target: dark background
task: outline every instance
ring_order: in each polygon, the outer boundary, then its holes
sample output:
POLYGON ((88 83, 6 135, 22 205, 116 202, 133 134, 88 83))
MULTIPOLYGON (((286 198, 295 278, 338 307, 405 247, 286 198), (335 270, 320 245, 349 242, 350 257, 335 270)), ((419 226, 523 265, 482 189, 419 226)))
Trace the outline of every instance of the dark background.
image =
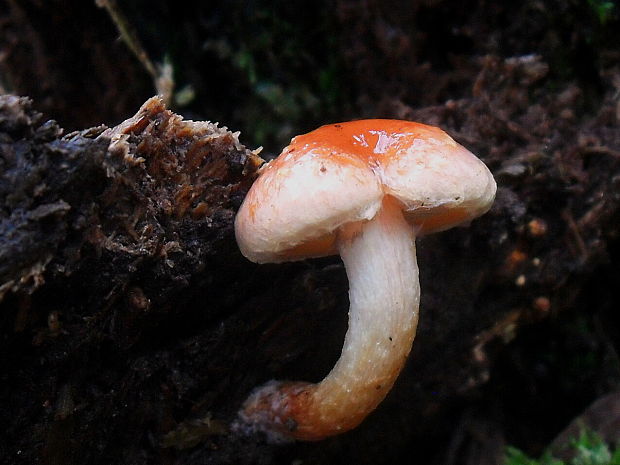
MULTIPOLYGON (((268 445, 259 437, 239 437, 226 429, 250 389, 272 377, 319 381, 337 358, 346 326, 346 276, 337 258, 292 264, 256 266, 244 260, 235 247, 231 221, 242 196, 233 197, 210 228, 186 221, 176 241, 183 247, 205 238, 205 260, 184 262, 183 277, 158 271, 158 257, 135 264, 119 247, 100 255, 84 248, 79 257, 91 260, 69 276, 53 268, 72 241, 70 232, 53 247, 51 264, 41 273, 45 283, 8 293, 0 303, 1 363, 0 417, 6 432, 0 439, 0 460, 4 463, 348 463, 500 464, 506 443, 538 456, 590 403, 620 388, 620 319, 618 311, 620 208, 620 12, 617 2, 574 0, 506 2, 433 0, 404 2, 379 0, 174 2, 152 1, 119 2, 118 9, 154 64, 170 63, 174 87, 167 106, 188 119, 216 121, 241 135, 240 141, 251 149, 264 146, 263 158, 274 157, 293 136, 329 122, 380 117, 411 119, 440 126, 488 163, 500 185, 495 207, 471 226, 420 240, 419 248, 423 297, 420 327, 410 362, 388 398, 356 431, 320 443, 268 445), (137 317, 130 306, 137 293, 150 300, 150 311, 137 317)), ((4 92, 32 97, 34 108, 70 132, 104 124, 112 127, 132 115, 156 90, 152 76, 131 52, 107 12, 90 1, 0 0, 0 86, 4 92)), ((618 441, 617 431, 599 425, 619 416, 617 395, 598 423, 599 434, 618 441)))

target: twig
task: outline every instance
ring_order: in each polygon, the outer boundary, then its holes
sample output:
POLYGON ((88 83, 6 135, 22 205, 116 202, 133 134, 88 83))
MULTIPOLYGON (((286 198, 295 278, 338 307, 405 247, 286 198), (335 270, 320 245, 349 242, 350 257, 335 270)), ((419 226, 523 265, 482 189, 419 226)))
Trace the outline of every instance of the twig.
POLYGON ((106 10, 117 29, 123 41, 140 62, 153 79, 157 93, 161 95, 165 103, 169 104, 172 98, 174 83, 172 75, 172 68, 169 63, 157 64, 153 63, 141 43, 139 38, 127 19, 118 6, 115 0, 94 0, 97 6, 106 10))

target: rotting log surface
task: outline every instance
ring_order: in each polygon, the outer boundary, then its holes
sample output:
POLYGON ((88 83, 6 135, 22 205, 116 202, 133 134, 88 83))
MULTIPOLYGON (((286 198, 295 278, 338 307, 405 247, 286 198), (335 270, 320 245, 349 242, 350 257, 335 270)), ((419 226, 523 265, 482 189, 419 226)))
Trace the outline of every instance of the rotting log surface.
MULTIPOLYGON (((155 398, 146 399, 132 377, 153 379, 140 354, 167 346, 171 334, 193 332, 193 320, 214 322, 218 312, 207 312, 211 291, 195 293, 187 289, 216 289, 230 282, 230 275, 242 262, 232 239, 232 219, 262 160, 240 144, 236 135, 211 123, 186 121, 164 108, 158 98, 149 99, 134 117, 111 129, 101 127, 62 136, 62 129, 33 110, 28 99, 0 96, 0 205, 0 283, 2 346, 1 416, 6 428, 0 451, 5 459, 33 463, 42 458, 53 463, 122 461, 125 445, 142 449, 152 433, 128 434, 125 427, 139 432, 146 416, 160 426, 168 424, 170 412, 149 405, 155 398), (187 311, 198 306, 204 311, 187 311)), ((158 396, 177 395, 173 386, 166 388, 156 381, 158 396)), ((184 391, 190 388, 179 380, 184 391)))
POLYGON ((54 123, 44 123, 25 99, 3 98, 0 123, 2 150, 2 264, 1 345, 0 416, 7 429, 0 443, 0 453, 6 463, 289 463, 296 458, 308 463, 394 463, 438 432, 453 405, 477 390, 488 378, 497 349, 522 327, 576 305, 583 285, 608 262, 620 229, 620 134, 617 103, 618 73, 604 75, 604 92, 597 108, 576 116, 583 90, 575 83, 551 93, 540 84, 548 68, 538 57, 503 60, 490 56, 481 62, 472 97, 418 110, 394 103, 389 115, 437 124, 486 161, 498 179, 499 189, 494 209, 468 227, 419 240, 422 298, 420 328, 409 365, 382 406, 358 430, 320 444, 266 445, 258 438, 237 437, 226 430, 238 407, 252 387, 272 378, 319 381, 337 358, 346 326, 347 281, 337 258, 290 264, 257 266, 245 261, 236 249, 232 227, 233 214, 255 174, 259 160, 230 133, 204 123, 185 123, 152 100, 133 118, 111 130, 99 128, 63 136, 54 123))

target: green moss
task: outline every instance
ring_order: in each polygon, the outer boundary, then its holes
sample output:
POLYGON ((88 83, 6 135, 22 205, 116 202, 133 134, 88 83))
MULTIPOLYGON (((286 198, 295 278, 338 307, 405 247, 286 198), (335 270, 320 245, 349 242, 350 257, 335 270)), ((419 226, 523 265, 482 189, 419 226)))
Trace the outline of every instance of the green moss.
POLYGON ((514 447, 507 447, 505 455, 504 465, 620 465, 620 446, 612 449, 597 433, 583 429, 579 437, 570 442, 567 448, 570 453, 571 451, 572 458, 567 461, 557 459, 552 456, 551 452, 547 451, 539 459, 533 459, 520 450, 514 447))
POLYGON ((504 465, 565 465, 565 462, 558 460, 552 458, 548 453, 543 455, 540 459, 532 459, 519 449, 512 447, 507 447, 505 456, 504 465))
POLYGON ((601 25, 605 25, 608 21, 612 19, 614 12, 615 8, 615 4, 613 1, 597 0, 587 0, 590 6, 596 15, 601 25))

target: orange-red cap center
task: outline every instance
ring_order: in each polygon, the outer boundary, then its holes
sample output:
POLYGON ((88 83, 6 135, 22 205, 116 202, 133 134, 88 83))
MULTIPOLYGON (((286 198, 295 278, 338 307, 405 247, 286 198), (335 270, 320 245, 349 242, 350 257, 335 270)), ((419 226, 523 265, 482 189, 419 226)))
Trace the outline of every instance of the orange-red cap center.
MULTIPOLYGON (((339 153, 355 156, 365 162, 370 166, 381 163, 401 150, 410 147, 413 140, 419 139, 423 141, 431 139, 446 141, 449 137, 444 132, 437 128, 419 123, 399 120, 381 119, 371 119, 326 125, 308 133, 295 137, 287 148, 286 152, 291 153, 297 150, 307 151, 312 149, 323 152, 330 151, 332 157, 338 157, 339 153)), ((342 161, 346 163, 346 156, 342 161)))

